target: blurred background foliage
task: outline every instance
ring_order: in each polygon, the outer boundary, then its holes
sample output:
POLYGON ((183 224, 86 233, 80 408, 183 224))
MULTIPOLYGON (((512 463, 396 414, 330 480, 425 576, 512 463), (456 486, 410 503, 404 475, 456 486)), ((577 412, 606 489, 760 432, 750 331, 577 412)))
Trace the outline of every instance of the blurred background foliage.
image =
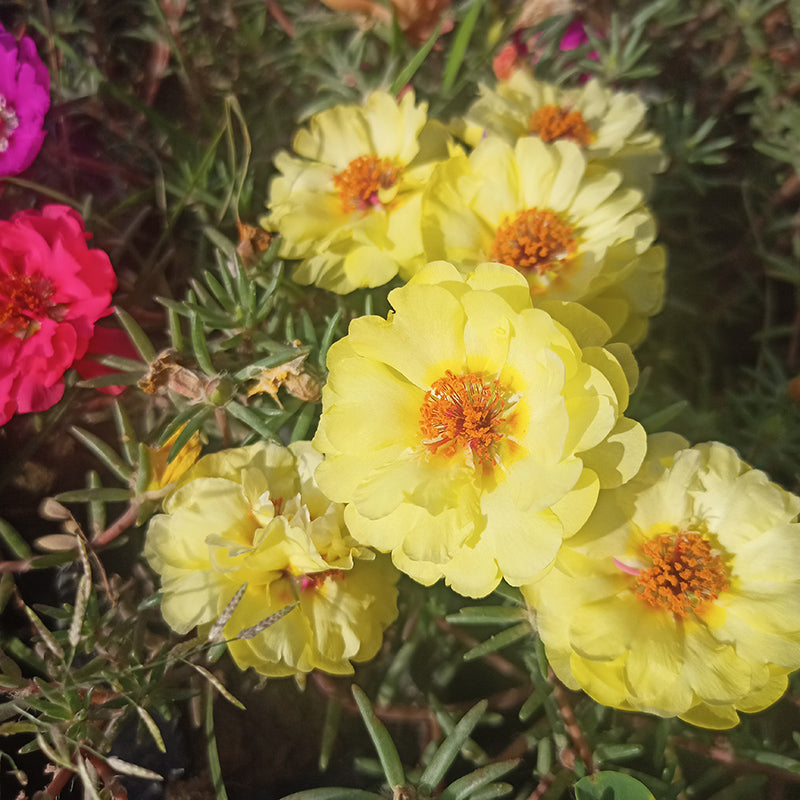
POLYGON ((103 359, 123 373, 108 382, 132 384, 117 402, 73 381, 60 405, 45 414, 18 416, 0 430, 0 558, 16 563, 0 579, 0 689, 0 757, 4 796, 65 797, 278 798, 316 786, 350 786, 343 794, 308 794, 307 798, 375 797, 402 770, 422 796, 548 800, 571 797, 638 797, 617 787, 610 795, 575 781, 595 769, 633 774, 659 799, 791 798, 800 795, 800 699, 798 680, 782 702, 722 735, 679 723, 606 709, 556 684, 513 591, 496 594, 471 610, 445 588, 401 583, 401 615, 377 660, 359 667, 355 679, 372 702, 352 697, 349 680, 313 674, 304 692, 287 681, 261 682, 232 668, 219 648, 173 636, 160 620, 153 577, 138 563, 144 525, 159 501, 149 448, 166 447, 174 454, 197 432, 209 451, 263 437, 306 438, 315 430, 327 348, 358 314, 386 312, 386 287, 338 297, 292 284, 268 237, 258 231, 277 149, 289 146, 298 124, 335 103, 356 102, 371 88, 412 86, 443 121, 467 107, 479 82, 493 82, 492 59, 509 41, 529 45, 538 77, 572 84, 588 73, 645 98, 671 161, 650 199, 669 258, 667 302, 637 353, 642 376, 629 413, 651 430, 676 430, 693 442, 721 439, 790 490, 800 491, 800 41, 798 0, 627 0, 572 3, 554 0, 420 0, 389 5, 339 0, 6 0, 0 7, 6 29, 32 36, 51 72, 53 103, 42 153, 24 175, 3 182, 0 215, 50 201, 77 207, 117 270, 119 320, 137 345, 138 356, 103 359), (575 17, 584 21, 591 41, 577 50, 561 52, 557 43, 575 17), (489 701, 463 723, 458 720, 481 699, 489 701))

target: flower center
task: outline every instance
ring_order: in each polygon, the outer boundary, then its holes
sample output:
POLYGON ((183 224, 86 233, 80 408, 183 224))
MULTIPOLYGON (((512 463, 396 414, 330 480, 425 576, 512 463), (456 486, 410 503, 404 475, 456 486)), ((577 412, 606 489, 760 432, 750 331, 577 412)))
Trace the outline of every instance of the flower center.
POLYGON ((343 570, 336 569, 332 569, 321 572, 303 575, 300 581, 301 591, 312 590, 318 590, 328 579, 339 580, 344 580, 345 575, 343 570))
POLYGON ((4 96, 0 94, 0 153, 5 152, 8 148, 11 136, 18 127, 19 123, 18 117, 14 109, 7 102, 4 96))
POLYGON ((367 211, 378 205, 383 206, 389 198, 383 197, 387 190, 395 186, 402 168, 393 164, 389 158, 379 158, 373 154, 353 158, 346 168, 333 177, 334 185, 339 194, 343 212, 347 214, 357 211, 367 211))
POLYGON ((48 313, 53 307, 49 300, 54 292, 51 282, 39 274, 28 275, 14 272, 0 274, 0 331, 9 335, 19 335, 22 339, 38 321, 48 316, 48 313))
POLYGON ((468 451, 474 461, 483 466, 494 461, 494 445, 504 437, 499 428, 507 420, 502 415, 507 405, 502 396, 502 390, 497 380, 487 382, 477 372, 458 376, 448 370, 443 377, 435 380, 426 394, 420 412, 420 425, 424 444, 428 452, 450 457, 461 451, 468 451))
POLYGON ((637 597, 651 607, 665 609, 679 617, 686 617, 692 612, 700 614, 728 587, 727 572, 722 557, 712 552, 710 544, 701 534, 691 531, 682 531, 677 534, 667 534, 648 541, 641 548, 642 554, 652 561, 652 567, 638 571, 635 582, 637 597))
POLYGON ((529 129, 532 134, 536 134, 545 142, 550 142, 561 139, 566 139, 574 142, 582 146, 586 146, 593 141, 594 135, 582 116, 580 112, 567 110, 557 105, 548 105, 534 111, 529 121, 529 129))
POLYGON ((577 249, 577 244, 573 234, 573 228, 552 210, 535 208, 521 210, 513 217, 507 216, 498 227, 492 247, 491 256, 494 261, 514 266, 523 272, 535 271, 539 276, 553 271, 559 266, 558 262, 566 262, 574 256, 577 249))

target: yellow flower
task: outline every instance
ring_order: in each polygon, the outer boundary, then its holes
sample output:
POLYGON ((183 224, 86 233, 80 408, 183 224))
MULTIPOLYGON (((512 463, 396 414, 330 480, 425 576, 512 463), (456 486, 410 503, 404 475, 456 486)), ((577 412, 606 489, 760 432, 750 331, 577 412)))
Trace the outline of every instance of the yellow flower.
POLYGON ((506 81, 499 81, 494 90, 482 85, 479 97, 462 118, 454 120, 451 125, 455 132, 471 146, 475 146, 487 135, 496 135, 513 145, 519 138, 536 137, 547 143, 562 140, 574 141, 583 151, 588 160, 595 161, 622 172, 626 184, 649 192, 653 173, 662 172, 668 164, 661 147, 660 138, 646 128, 646 106, 635 94, 610 91, 593 78, 580 88, 565 89, 536 80, 528 70, 518 70, 506 81))
POLYGON ((395 566, 426 585, 443 577, 458 593, 479 598, 491 592, 503 578, 515 585, 526 583, 552 562, 563 538, 577 531, 593 509, 599 486, 614 486, 634 475, 645 453, 645 435, 639 425, 623 416, 636 367, 627 345, 602 346, 610 331, 600 319, 576 304, 553 304, 552 310, 564 324, 543 310, 532 308, 527 283, 515 270, 500 264, 482 264, 466 278, 450 263, 435 262, 422 269, 406 286, 393 290, 388 297, 395 311, 387 319, 371 316, 354 319, 345 338, 331 346, 328 357, 329 379, 323 390, 323 414, 313 444, 327 456, 316 472, 321 489, 335 501, 348 503, 344 518, 357 541, 391 553, 395 566))
POLYGON ((436 162, 456 151, 444 126, 426 118, 427 104, 415 105, 413 92, 406 93, 399 102, 386 92, 375 92, 366 99, 364 106, 341 105, 313 116, 308 129, 301 129, 294 138, 294 149, 300 159, 281 151, 274 161, 281 174, 271 185, 269 206, 272 213, 261 222, 282 235, 280 256, 299 260, 292 277, 301 284, 313 284, 338 293, 347 293, 357 288, 381 286, 400 273, 405 277, 422 263, 422 249, 419 225, 421 192, 436 162))
POLYGON ((269 442, 206 455, 182 477, 164 505, 165 513, 152 518, 147 536, 144 555, 162 580, 162 613, 169 626, 183 634, 198 625, 207 627, 221 616, 239 589, 245 589, 224 629, 233 658, 241 668, 251 667, 268 676, 302 674, 317 668, 340 675, 353 672, 351 661, 364 661, 374 656, 381 645, 383 631, 397 616, 395 585, 398 575, 389 562, 354 542, 343 523, 343 508, 322 495, 312 476, 321 458, 307 442, 297 442, 286 448, 269 442), (249 639, 236 636, 296 601, 298 605, 277 622, 249 639))
POLYGON ((176 455, 171 462, 167 463, 168 455, 183 430, 183 426, 160 447, 147 447, 147 455, 149 463, 150 479, 147 487, 148 491, 160 490, 176 480, 196 462, 202 449, 202 445, 198 431, 193 434, 176 455))
POLYGON ((765 474, 744 464, 730 447, 714 442, 691 447, 675 434, 650 436, 647 460, 634 481, 601 494, 594 512, 582 530, 565 543, 553 569, 545 577, 522 589, 535 611, 539 632, 554 671, 572 689, 580 688, 605 705, 679 718, 702 727, 722 729, 736 725, 739 711, 756 712, 776 701, 786 689, 788 673, 800 666, 800 526, 794 521, 800 511, 800 500, 769 481, 765 474))
POLYGON ((423 197, 422 232, 426 255, 432 259, 446 259, 468 270, 478 263, 493 260, 516 267, 527 279, 536 305, 543 300, 570 300, 579 302, 606 320, 615 340, 635 345, 644 338, 649 317, 658 312, 663 302, 665 257, 662 247, 652 246, 656 225, 638 190, 620 187, 620 173, 587 163, 578 146, 566 140, 547 145, 537 138, 524 138, 512 146, 493 136, 480 143, 469 157, 460 153, 438 166, 423 197))

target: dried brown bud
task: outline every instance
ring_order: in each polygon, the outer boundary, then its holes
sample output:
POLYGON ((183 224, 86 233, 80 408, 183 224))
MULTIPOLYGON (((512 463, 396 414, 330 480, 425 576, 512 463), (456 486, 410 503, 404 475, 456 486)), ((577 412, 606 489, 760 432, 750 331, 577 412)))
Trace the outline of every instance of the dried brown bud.
POLYGON ((261 393, 269 394, 281 408, 283 407, 278 397, 278 390, 283 386, 289 394, 302 400, 310 402, 317 402, 321 396, 321 386, 319 380, 304 368, 303 364, 309 353, 304 353, 287 363, 271 368, 262 370, 256 377, 258 383, 248 391, 248 396, 261 393))
POLYGON ((262 228, 237 221, 237 226, 239 237, 239 243, 237 247, 237 251, 244 265, 247 266, 257 260, 261 253, 265 252, 271 244, 274 234, 270 233, 262 228))
MULTIPOLYGON (((390 0, 397 16, 398 22, 406 38, 411 44, 418 45, 423 43, 431 34, 438 24, 443 14, 450 6, 452 0, 390 0)), ((442 34, 450 31, 453 26, 452 20, 447 20, 442 29, 442 34)))
POLYGON ((353 13, 364 16, 367 20, 371 21, 387 23, 391 22, 391 14, 386 8, 371 0, 321 0, 325 5, 334 10, 353 13))
POLYGON ((178 363, 176 350, 168 349, 159 354, 151 364, 148 373, 138 383, 139 388, 149 394, 160 394, 167 390, 171 390, 195 402, 200 402, 206 399, 208 381, 202 378, 191 370, 178 363))

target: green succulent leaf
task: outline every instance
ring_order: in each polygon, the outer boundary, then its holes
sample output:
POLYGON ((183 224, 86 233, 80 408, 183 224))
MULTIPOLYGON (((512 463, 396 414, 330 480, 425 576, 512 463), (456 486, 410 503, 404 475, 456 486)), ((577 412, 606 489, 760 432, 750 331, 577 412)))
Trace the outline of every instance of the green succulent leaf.
POLYGON ((405 785, 405 775, 398 752, 387 730, 376 714, 366 695, 360 687, 352 685, 352 693, 379 757, 386 778, 391 788, 405 785))
POLYGON ((576 800, 656 800, 648 788, 634 778, 623 773, 604 771, 582 778, 575 785, 576 800))
POLYGON ((453 731, 442 743, 437 750, 420 778, 419 787, 421 791, 430 793, 441 781, 485 712, 489 701, 482 700, 466 712, 453 731))

